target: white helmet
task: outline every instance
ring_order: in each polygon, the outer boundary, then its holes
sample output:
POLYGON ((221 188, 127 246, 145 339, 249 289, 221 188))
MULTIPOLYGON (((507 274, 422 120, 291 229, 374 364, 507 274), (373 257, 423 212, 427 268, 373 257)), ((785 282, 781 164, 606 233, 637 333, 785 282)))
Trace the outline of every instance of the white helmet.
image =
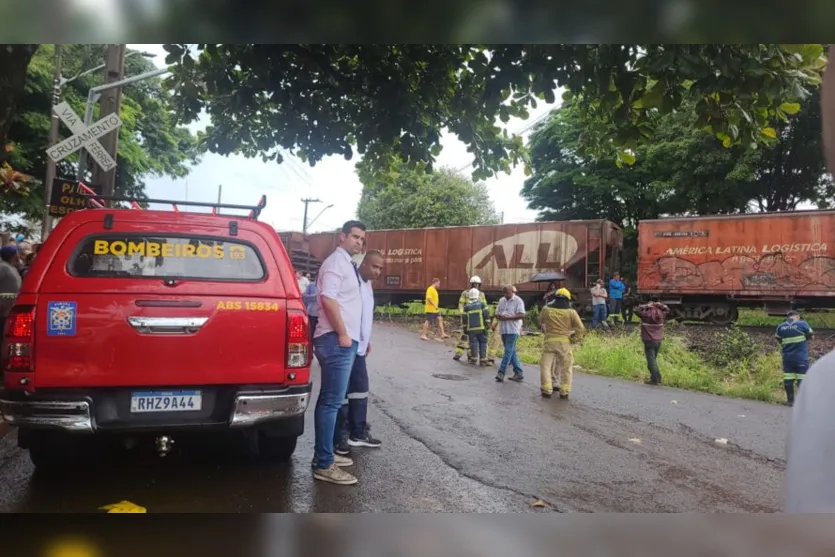
POLYGON ((482 281, 481 281, 480 277, 476 275, 476 276, 471 277, 470 281, 470 284, 481 284, 482 281))
POLYGON ((473 288, 468 291, 468 297, 469 301, 477 301, 479 300, 481 295, 480 291, 476 288, 473 288))

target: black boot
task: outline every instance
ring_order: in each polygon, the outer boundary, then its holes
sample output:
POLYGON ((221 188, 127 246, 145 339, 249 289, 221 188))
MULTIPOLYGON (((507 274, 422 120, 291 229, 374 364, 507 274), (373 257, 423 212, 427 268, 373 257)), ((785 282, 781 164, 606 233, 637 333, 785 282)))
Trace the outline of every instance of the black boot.
POLYGON ((793 406, 795 395, 795 391, 794 380, 784 380, 784 388, 786 392, 787 398, 787 406, 793 406))

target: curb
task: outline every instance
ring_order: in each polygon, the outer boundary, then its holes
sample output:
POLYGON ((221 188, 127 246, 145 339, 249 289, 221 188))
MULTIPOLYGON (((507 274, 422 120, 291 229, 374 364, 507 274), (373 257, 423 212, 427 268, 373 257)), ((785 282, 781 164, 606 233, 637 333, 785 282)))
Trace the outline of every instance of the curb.
POLYGON ((6 423, 1 417, 0 419, 0 441, 7 434, 11 432, 12 429, 11 426, 6 423))

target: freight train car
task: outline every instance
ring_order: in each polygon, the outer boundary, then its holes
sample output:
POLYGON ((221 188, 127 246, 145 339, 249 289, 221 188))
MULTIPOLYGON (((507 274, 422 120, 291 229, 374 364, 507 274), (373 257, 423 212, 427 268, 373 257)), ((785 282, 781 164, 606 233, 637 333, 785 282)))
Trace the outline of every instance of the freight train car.
MULTIPOLYGON (((601 276, 619 268, 623 240, 622 231, 617 225, 605 220, 571 221, 522 224, 368 231, 365 249, 377 249, 385 255, 385 271, 375 285, 377 304, 397 304, 423 298, 426 288, 434 277, 441 279, 441 305, 456 308, 461 291, 468 287, 469 277, 479 275, 489 300, 499 299, 503 285, 514 284, 525 301, 531 304, 542 298, 548 285, 529 282, 538 272, 561 271, 566 277, 565 286, 573 291, 580 306, 588 302, 588 286, 601 276)), ((303 237, 295 233, 281 233, 294 264, 309 264, 303 257, 310 256, 320 262, 334 250, 339 240, 339 232, 315 234, 303 237)))
POLYGON ((783 314, 790 308, 825 308, 835 306, 835 211, 818 210, 725 216, 670 218, 640 221, 639 225, 638 290, 641 297, 659 299, 668 304, 677 318, 726 323, 736 320, 739 306, 764 306, 771 314, 783 314))

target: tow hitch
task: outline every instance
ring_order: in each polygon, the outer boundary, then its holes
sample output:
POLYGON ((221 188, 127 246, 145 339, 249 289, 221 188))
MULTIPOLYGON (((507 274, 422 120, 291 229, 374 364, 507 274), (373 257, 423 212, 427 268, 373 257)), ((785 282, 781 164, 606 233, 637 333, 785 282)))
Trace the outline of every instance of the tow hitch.
POLYGON ((160 457, 165 457, 171 450, 174 440, 167 436, 163 435, 156 438, 156 446, 158 453, 160 457))

